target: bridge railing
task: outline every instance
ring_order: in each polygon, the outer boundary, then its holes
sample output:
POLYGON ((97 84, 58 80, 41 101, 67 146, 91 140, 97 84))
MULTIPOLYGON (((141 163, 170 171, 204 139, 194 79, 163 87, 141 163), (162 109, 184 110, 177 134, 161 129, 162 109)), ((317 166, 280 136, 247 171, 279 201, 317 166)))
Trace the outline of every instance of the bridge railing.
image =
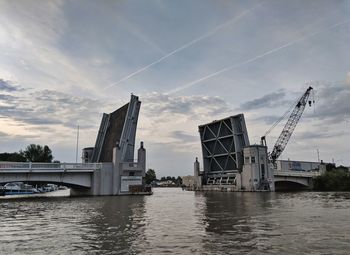
POLYGON ((99 163, 48 163, 18 162, 0 162, 0 170, 3 169, 51 169, 55 170, 60 169, 78 169, 76 170, 83 169, 101 169, 101 164, 99 163))
POLYGON ((124 170, 141 171, 143 170, 142 166, 140 166, 142 165, 136 162, 122 162, 121 164, 120 162, 121 169, 124 170))
POLYGON ((322 174, 318 171, 274 171, 274 175, 277 176, 289 176, 294 177, 313 177, 321 175, 322 174))

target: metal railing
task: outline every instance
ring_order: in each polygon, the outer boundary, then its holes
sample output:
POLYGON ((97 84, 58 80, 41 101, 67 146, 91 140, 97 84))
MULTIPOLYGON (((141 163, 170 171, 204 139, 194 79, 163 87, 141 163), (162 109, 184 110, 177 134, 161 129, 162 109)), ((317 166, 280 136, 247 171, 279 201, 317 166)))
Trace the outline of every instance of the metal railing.
POLYGON ((274 176, 283 176, 300 177, 312 177, 321 175, 322 174, 318 171, 274 171, 274 176))
POLYGON ((121 164, 120 162, 121 169, 124 170, 141 170, 139 171, 143 170, 141 164, 134 162, 122 162, 121 164))
POLYGON ((80 170, 87 169, 95 169, 93 170, 101 169, 101 163, 44 163, 24 162, 0 162, 0 169, 51 169, 55 170, 62 169, 78 169, 76 170, 82 169, 80 170))

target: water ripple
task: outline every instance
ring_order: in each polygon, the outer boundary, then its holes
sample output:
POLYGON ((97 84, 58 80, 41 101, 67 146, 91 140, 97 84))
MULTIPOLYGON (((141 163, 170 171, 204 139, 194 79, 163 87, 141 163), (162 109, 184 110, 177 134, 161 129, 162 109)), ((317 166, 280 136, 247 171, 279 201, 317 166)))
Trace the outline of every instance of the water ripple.
POLYGON ((0 254, 156 254, 323 254, 347 254, 350 247, 350 221, 348 216, 350 212, 350 193, 321 193, 311 192, 289 193, 206 193, 185 192, 180 189, 155 189, 154 196, 69 198, 55 199, 40 199, 5 201, 0 201, 0 254))

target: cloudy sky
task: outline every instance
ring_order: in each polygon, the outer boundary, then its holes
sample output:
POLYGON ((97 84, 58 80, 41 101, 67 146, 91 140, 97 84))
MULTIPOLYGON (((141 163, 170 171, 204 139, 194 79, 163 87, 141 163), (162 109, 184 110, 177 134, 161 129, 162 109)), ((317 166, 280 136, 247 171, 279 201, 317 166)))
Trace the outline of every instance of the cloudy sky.
MULTIPOLYGON (((350 165, 350 0, 306 0, 295 1, 281 0, 249 1, 199 0, 174 0, 64 1, 0 0, 0 152, 18 151, 30 143, 45 144, 52 148, 55 159, 67 162, 75 162, 76 126, 80 125, 80 148, 94 145, 102 113, 112 111, 129 101, 130 93, 138 95, 142 103, 137 136, 138 141, 143 140, 148 153, 148 167, 155 169, 159 176, 192 174, 194 157, 201 156, 198 125, 231 115, 244 112, 251 144, 258 143, 260 138, 269 128, 304 92, 310 83, 315 89, 315 106, 306 108, 304 115, 282 156, 283 159, 317 161, 317 148, 323 161, 334 161, 338 164, 350 165)), ((271 150, 283 126, 279 125, 267 138, 271 150)))

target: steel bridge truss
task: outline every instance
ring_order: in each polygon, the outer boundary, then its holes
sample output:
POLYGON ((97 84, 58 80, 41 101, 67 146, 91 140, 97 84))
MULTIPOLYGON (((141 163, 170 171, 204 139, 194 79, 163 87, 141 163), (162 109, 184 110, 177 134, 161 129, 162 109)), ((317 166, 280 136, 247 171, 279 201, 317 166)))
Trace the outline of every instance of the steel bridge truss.
POLYGON ((232 173, 240 171, 243 165, 243 147, 248 146, 249 145, 249 141, 243 114, 237 115, 203 125, 199 126, 199 130, 201 141, 205 176, 207 178, 215 176, 220 177, 232 173))

